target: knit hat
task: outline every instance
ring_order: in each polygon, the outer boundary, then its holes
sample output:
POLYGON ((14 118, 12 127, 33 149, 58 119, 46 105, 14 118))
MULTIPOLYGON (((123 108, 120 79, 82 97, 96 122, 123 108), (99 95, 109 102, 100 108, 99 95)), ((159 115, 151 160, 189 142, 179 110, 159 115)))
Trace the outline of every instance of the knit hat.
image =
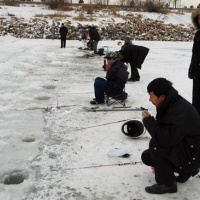
POLYGON ((113 59, 117 58, 117 53, 113 51, 108 51, 106 54, 105 58, 104 56, 105 60, 107 58, 115 58, 113 59))
POLYGON ((172 82, 169 81, 165 78, 157 78, 155 79, 149 83, 149 85, 147 87, 147 92, 150 93, 150 92, 154 92, 154 94, 158 97, 160 97, 162 95, 167 95, 169 91, 172 87, 172 82))

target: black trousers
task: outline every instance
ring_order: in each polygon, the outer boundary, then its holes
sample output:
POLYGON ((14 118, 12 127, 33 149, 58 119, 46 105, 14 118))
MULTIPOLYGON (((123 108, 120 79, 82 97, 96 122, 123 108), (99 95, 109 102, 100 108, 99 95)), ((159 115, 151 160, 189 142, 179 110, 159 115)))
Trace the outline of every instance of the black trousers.
POLYGON ((65 48, 66 46, 66 36, 61 36, 61 48, 65 48))
POLYGON ((138 65, 136 64, 130 63, 131 69, 131 77, 129 78, 133 79, 137 79, 140 78, 139 72, 138 69, 138 65))
POLYGON ((170 152, 170 149, 164 148, 162 150, 162 154, 160 153, 158 148, 156 148, 152 141, 152 139, 150 142, 149 149, 146 150, 142 153, 141 158, 144 164, 155 168, 155 179, 158 184, 165 185, 172 185, 175 181, 175 177, 174 172, 178 172, 178 170, 167 158, 170 152), (167 156, 162 156, 165 155, 167 156))
POLYGON ((193 90, 192 103, 198 112, 200 116, 200 77, 197 77, 193 79, 193 90))

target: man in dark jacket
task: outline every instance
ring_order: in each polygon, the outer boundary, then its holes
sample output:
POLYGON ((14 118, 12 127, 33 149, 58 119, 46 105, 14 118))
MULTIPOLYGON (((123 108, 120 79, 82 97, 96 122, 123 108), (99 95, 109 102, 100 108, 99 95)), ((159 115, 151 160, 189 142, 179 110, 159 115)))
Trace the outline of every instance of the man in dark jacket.
POLYGON ((145 47, 141 46, 133 45, 130 44, 125 46, 119 51, 118 52, 118 58, 123 62, 130 63, 131 69, 131 77, 127 80, 130 81, 134 82, 136 81, 140 81, 140 76, 138 70, 138 68, 141 69, 143 63, 149 51, 149 49, 145 47))
POLYGON ((172 83, 164 78, 158 78, 149 83, 147 90, 149 94, 149 100, 155 105, 157 112, 156 119, 147 111, 143 111, 142 118, 144 125, 151 136, 152 137, 149 144, 149 148, 143 152, 141 157, 144 164, 155 168, 155 179, 157 184, 145 188, 146 192, 156 194, 173 193, 177 192, 177 186, 176 182, 185 183, 191 176, 195 176, 199 172, 200 162, 200 118, 194 106, 178 94, 178 92, 172 87, 172 83), (175 177, 174 172, 178 173, 179 175, 175 177))
POLYGON ((117 53, 115 52, 110 52, 110 51, 106 53, 105 59, 107 59, 107 62, 110 67, 106 75, 106 79, 99 77, 96 78, 94 84, 95 98, 89 103, 94 104, 104 104, 104 95, 105 93, 109 95, 110 96, 115 96, 122 93, 128 78, 128 74, 126 66, 120 61, 117 58, 117 53))
POLYGON ((195 33, 193 46, 192 51, 192 55, 191 62, 189 70, 188 77, 191 79, 193 79, 193 96, 192 103, 195 107, 200 115, 200 9, 196 9, 192 14, 192 21, 197 30, 197 32, 195 33))
POLYGON ((93 43, 94 54, 97 54, 97 49, 98 43, 101 39, 101 38, 97 30, 94 26, 88 26, 89 30, 89 36, 93 43))
POLYGON ((65 48, 66 46, 66 38, 68 31, 68 30, 66 26, 65 27, 63 22, 62 25, 60 28, 59 32, 61 36, 61 48, 65 48))

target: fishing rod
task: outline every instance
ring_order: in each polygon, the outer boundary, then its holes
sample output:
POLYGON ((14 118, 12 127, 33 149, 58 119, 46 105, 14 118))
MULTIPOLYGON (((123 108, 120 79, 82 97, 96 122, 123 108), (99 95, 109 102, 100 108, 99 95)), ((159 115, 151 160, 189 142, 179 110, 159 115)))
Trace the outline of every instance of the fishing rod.
POLYGON ((140 161, 130 161, 132 162, 120 163, 109 164, 97 165, 82 167, 77 167, 65 169, 68 170, 73 170, 84 169, 95 168, 108 167, 115 166, 119 166, 132 165, 141 164, 144 162, 140 161))
MULTIPOLYGON (((100 127, 101 126, 109 125, 109 124, 121 123, 121 122, 124 122, 132 119, 124 119, 124 120, 115 121, 115 122, 109 122, 109 123, 99 124, 99 125, 89 126, 89 127, 84 127, 85 128, 75 129, 75 131, 79 131, 79 130, 85 130, 85 129, 95 128, 95 127, 100 127)), ((133 119, 133 118, 132 118, 133 119)))

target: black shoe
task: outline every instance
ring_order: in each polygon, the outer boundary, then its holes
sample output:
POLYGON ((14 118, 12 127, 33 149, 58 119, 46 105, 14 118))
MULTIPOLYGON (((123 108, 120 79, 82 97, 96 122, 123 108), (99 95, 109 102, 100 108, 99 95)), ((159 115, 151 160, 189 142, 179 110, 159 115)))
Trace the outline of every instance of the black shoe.
POLYGON ((192 175, 192 177, 199 173, 199 169, 198 169, 194 170, 194 171, 190 173, 186 173, 184 174, 180 173, 179 176, 176 176, 176 182, 182 183, 186 182, 192 175))
POLYGON ((131 78, 130 77, 127 81, 131 82, 135 82, 135 79, 131 78))
POLYGON ((156 184, 152 186, 148 187, 145 188, 146 192, 153 194, 159 194, 172 193, 176 193, 177 191, 177 185, 175 182, 173 185, 169 186, 156 184))
POLYGON ((126 81, 133 82, 140 81, 140 78, 130 78, 126 81))
POLYGON ((137 77, 136 79, 135 77, 135 81, 140 81, 140 77, 137 77))
POLYGON ((94 100, 90 101, 90 104, 94 105, 101 104, 105 104, 105 102, 97 102, 95 98, 94 100))

